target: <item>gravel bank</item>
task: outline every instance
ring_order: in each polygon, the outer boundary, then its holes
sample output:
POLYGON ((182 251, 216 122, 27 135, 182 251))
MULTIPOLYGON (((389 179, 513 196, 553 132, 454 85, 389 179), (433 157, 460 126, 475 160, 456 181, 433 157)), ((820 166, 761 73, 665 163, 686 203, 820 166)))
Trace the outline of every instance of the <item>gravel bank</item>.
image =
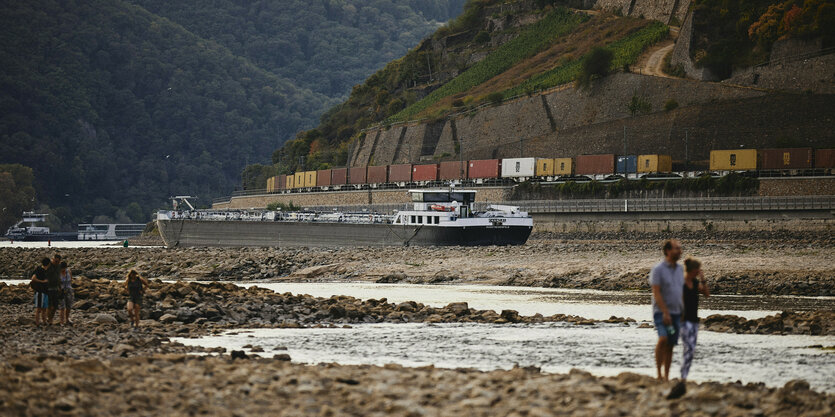
MULTIPOLYGON (((207 248, 177 249, 151 248, 100 248, 60 249, 76 274, 94 278, 122 279, 129 268, 135 268, 148 277, 167 279, 229 280, 352 281, 422 283, 465 283, 609 290, 649 290, 646 279, 649 269, 660 260, 659 241, 654 235, 637 235, 630 239, 605 240, 606 234, 575 235, 573 239, 536 239, 520 247, 434 248, 347 248, 343 249, 207 248)), ((790 235, 752 235, 750 239, 741 239, 738 234, 701 239, 695 234, 682 241, 686 254, 702 258, 713 292, 723 294, 835 296, 835 277, 831 272, 831 259, 835 259, 835 240, 812 236, 804 240, 790 235)), ((4 248, 0 250, 0 278, 22 278, 29 272, 39 257, 52 254, 55 250, 43 249, 4 248)))
POLYGON ((412 416, 429 415, 506 416, 583 415, 793 415, 826 416, 835 412, 835 396, 811 391, 805 381, 793 381, 778 389, 751 384, 688 383, 688 395, 678 400, 664 399, 671 385, 657 382, 646 376, 629 373, 603 379, 578 370, 565 374, 540 374, 536 368, 487 372, 426 368, 321 365, 315 366, 295 365, 279 359, 250 359, 232 360, 227 357, 190 357, 174 354, 157 354, 152 356, 109 359, 67 360, 59 356, 22 357, 0 365, 0 413, 18 415, 75 414, 140 415, 301 415, 412 416))

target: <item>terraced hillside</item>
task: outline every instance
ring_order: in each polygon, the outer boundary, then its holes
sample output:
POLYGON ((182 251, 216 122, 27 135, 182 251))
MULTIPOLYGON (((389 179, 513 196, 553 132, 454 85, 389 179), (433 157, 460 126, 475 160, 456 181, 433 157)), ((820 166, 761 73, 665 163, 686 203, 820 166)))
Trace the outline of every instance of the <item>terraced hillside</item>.
POLYGON ((345 165, 351 152, 369 127, 425 118, 438 119, 487 104, 573 82, 580 72, 583 61, 595 47, 611 50, 614 58, 607 65, 609 71, 617 71, 635 62, 644 49, 667 36, 668 27, 660 22, 621 16, 605 11, 584 11, 562 7, 570 2, 521 0, 516 1, 472 0, 466 4, 464 14, 440 29, 400 59, 391 62, 361 85, 355 86, 348 100, 325 114, 318 128, 303 132, 273 154, 273 166, 250 166, 246 176, 245 188, 260 188, 267 176, 303 169, 314 169, 345 165))

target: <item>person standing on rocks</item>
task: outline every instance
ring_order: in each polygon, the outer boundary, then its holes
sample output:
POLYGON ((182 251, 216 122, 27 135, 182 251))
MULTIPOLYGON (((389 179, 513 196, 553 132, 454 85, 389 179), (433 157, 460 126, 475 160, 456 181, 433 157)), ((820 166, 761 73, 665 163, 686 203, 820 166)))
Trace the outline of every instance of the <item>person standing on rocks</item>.
POLYGON ((694 355, 697 339, 699 320, 698 313, 699 293, 703 294, 705 297, 709 297, 710 293, 706 282, 704 279, 700 261, 689 256, 684 262, 685 266, 685 278, 683 290, 684 315, 682 320, 681 335, 683 347, 683 360, 681 368, 681 378, 684 382, 687 378, 694 355))
POLYGON ((69 319, 70 313, 74 299, 74 292, 72 286, 72 277, 71 272, 66 262, 61 262, 60 265, 61 296, 58 307, 59 309, 59 313, 60 323, 63 325, 72 325, 69 319))
POLYGON ((653 267, 650 273, 649 280, 652 290, 652 305, 654 322, 658 335, 658 339, 655 351, 655 355, 658 380, 668 381, 672 357, 673 348, 678 342, 681 315, 683 310, 683 294, 684 276, 682 266, 677 263, 681 256, 682 250, 680 243, 676 240, 672 239, 664 242, 662 249, 665 259, 653 267))
POLYGON ((48 295, 47 290, 48 286, 48 282, 46 278, 46 269, 50 264, 49 258, 45 257, 41 260, 41 264, 34 271, 31 277, 30 287, 35 291, 35 325, 40 327, 41 323, 47 324, 47 319, 48 295))
POLYGON ((60 266, 62 256, 56 253, 46 270, 48 302, 47 317, 48 324, 52 325, 55 312, 58 308, 61 295, 60 266))
POLYGON ((131 270, 128 274, 125 283, 126 288, 129 294, 129 301, 127 304, 127 310, 132 322, 132 326, 137 327, 139 326, 140 316, 140 311, 144 290, 149 284, 147 280, 138 274, 135 270, 131 270))

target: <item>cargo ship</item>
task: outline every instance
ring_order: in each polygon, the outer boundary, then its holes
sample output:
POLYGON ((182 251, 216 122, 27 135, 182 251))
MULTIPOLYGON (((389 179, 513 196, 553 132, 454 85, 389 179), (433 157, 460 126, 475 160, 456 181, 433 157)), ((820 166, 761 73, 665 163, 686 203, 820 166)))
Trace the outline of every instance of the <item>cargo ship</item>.
POLYGON ((517 207, 493 204, 480 213, 473 210, 476 190, 442 189, 408 190, 414 209, 394 212, 394 214, 337 212, 292 212, 257 210, 196 210, 185 200, 186 210, 158 211, 156 221, 166 247, 199 247, 204 246, 227 247, 339 247, 372 246, 446 246, 523 245, 527 240, 533 228, 532 218, 517 207))
POLYGON ((142 234, 146 226, 145 224, 78 224, 77 240, 81 241, 122 240, 138 236, 142 234))

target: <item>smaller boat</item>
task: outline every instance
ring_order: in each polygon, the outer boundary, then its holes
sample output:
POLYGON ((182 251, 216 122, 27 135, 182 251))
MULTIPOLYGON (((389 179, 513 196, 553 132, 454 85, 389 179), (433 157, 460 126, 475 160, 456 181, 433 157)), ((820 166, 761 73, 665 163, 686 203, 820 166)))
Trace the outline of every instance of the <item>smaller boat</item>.
POLYGON ((45 221, 48 214, 43 214, 32 212, 24 212, 22 220, 18 222, 7 230, 5 237, 13 241, 72 241, 76 240, 76 234, 71 232, 66 233, 58 232, 51 232, 50 227, 40 226, 36 225, 45 221))

